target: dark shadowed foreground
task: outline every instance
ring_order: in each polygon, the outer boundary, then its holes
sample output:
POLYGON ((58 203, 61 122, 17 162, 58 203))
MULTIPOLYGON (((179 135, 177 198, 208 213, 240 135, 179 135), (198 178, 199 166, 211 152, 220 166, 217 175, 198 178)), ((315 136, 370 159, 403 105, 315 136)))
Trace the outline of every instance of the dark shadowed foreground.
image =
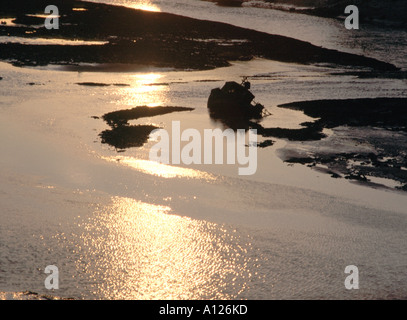
POLYGON ((233 26, 228 24, 194 19, 161 12, 148 12, 122 7, 71 0, 52 2, 59 7, 60 21, 60 29, 47 30, 43 25, 45 19, 34 15, 44 15, 44 9, 50 2, 46 0, 27 1, 18 0, 11 1, 0 9, 0 17, 11 17, 15 26, 4 24, 0 25, 0 36, 13 36, 39 38, 48 38, 102 41, 102 44, 74 45, 39 45, 15 43, 0 43, 0 59, 10 61, 15 65, 28 65, 32 66, 54 64, 76 65, 80 63, 110 63, 139 64, 184 69, 210 69, 229 65, 229 61, 248 60, 257 57, 280 61, 307 64, 322 63, 366 67, 378 70, 397 70, 395 66, 375 59, 318 47, 306 42, 282 36, 265 33, 233 26))

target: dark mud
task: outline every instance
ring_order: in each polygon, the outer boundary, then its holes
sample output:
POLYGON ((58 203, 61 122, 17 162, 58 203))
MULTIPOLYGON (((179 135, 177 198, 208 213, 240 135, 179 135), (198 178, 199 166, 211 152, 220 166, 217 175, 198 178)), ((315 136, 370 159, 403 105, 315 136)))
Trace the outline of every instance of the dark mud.
POLYGON ((258 134, 264 137, 272 137, 290 140, 291 141, 300 141, 319 140, 324 138, 327 136, 322 132, 323 128, 320 123, 316 122, 314 123, 307 123, 304 128, 296 129, 291 129, 276 127, 278 128, 265 128, 259 124, 252 124, 250 128, 257 129, 258 134))
MULTIPOLYGON (((323 128, 318 122, 304 124, 304 128, 297 129, 279 128, 281 127, 268 128, 264 127, 261 123, 261 119, 258 121, 254 121, 241 118, 237 118, 232 116, 226 117, 220 117, 210 113, 210 116, 213 121, 217 123, 221 123, 224 128, 230 128, 234 130, 241 129, 249 130, 250 129, 257 129, 257 134, 263 137, 268 138, 272 137, 276 138, 285 139, 292 141, 300 141, 319 140, 327 136, 322 132, 323 128)), ((271 144, 261 145, 263 147, 273 145, 271 144)))
MULTIPOLYGON (((397 182, 395 188, 407 191, 407 98, 379 98, 373 99, 324 100, 296 102, 278 106, 280 107, 303 111, 306 115, 316 118, 314 123, 319 132, 325 128, 333 129, 333 136, 328 138, 324 145, 308 142, 308 152, 289 155, 283 160, 289 163, 298 163, 317 168, 322 165, 327 168, 325 172, 336 178, 344 178, 370 184, 372 186, 377 186, 381 184, 374 182, 374 178, 383 178, 397 182), (349 128, 350 133, 343 138, 335 132, 337 127, 349 128), (344 142, 352 147, 352 151, 344 152, 339 145, 344 142), (354 136, 351 130, 356 130, 354 136)), ((301 141, 313 139, 290 139, 292 136, 285 136, 289 140, 296 140, 301 141)))
POLYGON ((41 294, 31 291, 24 291, 22 292, 10 292, 10 295, 14 294, 18 297, 17 300, 74 300, 74 298, 68 297, 67 298, 63 297, 53 296, 46 294, 41 294))
POLYGON ((115 127, 110 130, 106 130, 100 133, 101 141, 102 143, 107 144, 116 148, 117 149, 122 150, 133 147, 140 147, 144 145, 148 140, 150 133, 154 130, 160 128, 155 126, 149 125, 134 125, 132 126, 121 126, 115 127))
POLYGON ((353 126, 367 126, 378 127, 394 131, 402 131, 407 132, 407 98, 381 98, 365 99, 328 100, 320 100, 296 102, 280 105, 279 107, 302 111, 308 116, 320 119, 315 121, 316 127, 328 128, 332 128, 344 125, 353 126))
POLYGON ((274 141, 272 140, 266 140, 257 144, 257 147, 261 148, 265 148, 273 145, 274 143, 274 141))
MULTIPOLYGON (((343 178, 360 182, 370 182, 372 184, 380 185, 380 183, 373 182, 375 178, 382 178, 391 181, 398 182, 394 188, 407 191, 407 159, 405 149, 402 150, 396 146, 387 146, 379 145, 375 153, 340 153, 326 154, 310 153, 307 157, 301 158, 294 157, 286 159, 285 162, 290 163, 304 164, 310 167, 329 174, 335 178, 343 178), (327 169, 321 170, 318 165, 324 165, 327 169)), ((404 141, 404 149, 406 144, 404 141)))
POLYGON ((204 0, 207 1, 215 2, 217 5, 225 7, 241 7, 244 1, 242 0, 204 0))
MULTIPOLYGON (((148 140, 149 136, 153 130, 160 128, 152 125, 129 125, 128 121, 138 119, 144 117, 149 117, 167 114, 172 112, 189 111, 195 110, 193 108, 162 106, 154 107, 141 106, 126 110, 121 110, 108 113, 102 116, 103 120, 112 128, 108 130, 105 130, 99 134, 102 143, 112 146, 122 153, 125 149, 135 147, 142 147, 148 140)), ((99 119, 98 117, 94 117, 95 119, 99 119)))
MULTIPOLYGON (((303 128, 296 129, 280 128, 265 128, 260 121, 251 121, 239 118, 235 118, 231 115, 220 118, 210 114, 213 121, 221 122, 224 127, 233 128, 256 129, 258 135, 267 138, 273 137, 294 142, 293 150, 289 147, 284 150, 282 157, 285 162, 292 164, 302 164, 329 175, 334 178, 344 178, 374 187, 385 187, 382 180, 375 182, 375 178, 387 179, 393 187, 402 190, 407 190, 407 98, 378 98, 370 99, 322 100, 294 102, 277 106, 300 111, 316 120, 312 122, 302 123, 303 128), (333 129, 333 134, 329 135, 323 129, 333 129), (295 142, 301 143, 300 152, 295 142), (341 127, 346 129, 336 130, 341 127)), ((268 139, 256 145, 260 148, 270 147, 275 143, 268 139)))
POLYGON ((0 8, 0 17, 17 17, 14 22, 25 27, 0 25, 0 36, 41 37, 49 38, 103 41, 108 43, 96 45, 29 45, 14 43, 0 43, 0 59, 10 62, 18 66, 41 66, 51 64, 74 66, 81 63, 116 64, 136 64, 183 69, 205 70, 230 65, 230 61, 247 60, 257 57, 280 61, 307 64, 322 63, 366 67, 377 70, 397 70, 396 66, 371 58, 322 48, 303 41, 242 28, 223 23, 199 20, 161 12, 149 12, 116 6, 71 0, 57 0, 52 3, 58 6, 61 17, 59 29, 48 30, 44 28, 35 28, 31 25, 40 23, 40 19, 27 15, 42 13, 49 1, 45 0, 30 1, 16 0, 0 8), (84 11, 73 11, 73 7, 88 9, 84 11))
POLYGON ((78 83, 75 83, 82 86, 101 87, 111 86, 126 87, 131 85, 129 84, 123 84, 119 83, 111 84, 104 83, 86 82, 82 82, 78 83))
POLYGON ((175 106, 161 106, 153 107, 143 106, 139 106, 134 108, 126 110, 121 110, 108 113, 103 115, 102 118, 107 122, 109 126, 114 127, 128 125, 128 121, 138 119, 144 117, 149 117, 171 113, 173 112, 190 111, 195 110, 192 108, 183 107, 175 106))
POLYGON ((407 71, 403 71, 391 72, 393 71, 385 72, 380 72, 369 70, 360 70, 358 71, 334 72, 329 73, 335 76, 353 76, 359 79, 407 79, 407 71))

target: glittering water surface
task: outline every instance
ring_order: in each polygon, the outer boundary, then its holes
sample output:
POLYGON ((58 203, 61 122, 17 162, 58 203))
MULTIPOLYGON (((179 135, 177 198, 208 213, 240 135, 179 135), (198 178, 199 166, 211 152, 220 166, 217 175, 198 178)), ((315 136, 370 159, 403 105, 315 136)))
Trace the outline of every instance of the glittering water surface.
POLYGON ((94 293, 99 297, 121 299, 191 299, 195 298, 212 299, 230 299, 238 297, 246 290, 249 282, 255 271, 255 263, 248 253, 252 248, 248 238, 243 239, 229 228, 224 228, 212 223, 196 220, 171 214, 169 207, 153 205, 127 198, 113 198, 111 207, 99 211, 83 225, 84 232, 78 236, 83 244, 79 253, 81 257, 77 262, 78 269, 85 269, 90 282, 94 282, 94 293))

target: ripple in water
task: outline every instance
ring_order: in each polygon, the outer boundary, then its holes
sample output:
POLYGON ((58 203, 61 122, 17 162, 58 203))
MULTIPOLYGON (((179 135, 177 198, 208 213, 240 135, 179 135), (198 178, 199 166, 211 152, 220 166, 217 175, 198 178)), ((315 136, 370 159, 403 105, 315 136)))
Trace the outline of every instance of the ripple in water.
MULTIPOLYGON (((256 255, 249 238, 228 227, 171 214, 171 208, 141 202, 127 198, 115 197, 111 206, 96 210, 94 215, 81 224, 84 233, 74 236, 75 248, 74 256, 79 257, 76 262, 77 272, 82 280, 78 281, 88 288, 78 288, 86 296, 88 291, 93 298, 110 299, 160 299, 230 299, 241 298, 248 289, 251 278, 259 278, 256 271, 259 265, 256 255)), ((66 244, 67 238, 63 236, 59 239, 69 247, 73 244, 66 244)))

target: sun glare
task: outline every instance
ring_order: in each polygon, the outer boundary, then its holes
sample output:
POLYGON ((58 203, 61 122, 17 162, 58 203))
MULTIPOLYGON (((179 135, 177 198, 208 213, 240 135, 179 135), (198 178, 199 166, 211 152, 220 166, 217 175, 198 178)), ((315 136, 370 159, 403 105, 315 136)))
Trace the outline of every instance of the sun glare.
POLYGON ((131 6, 133 7, 133 8, 146 11, 159 12, 161 11, 159 7, 153 4, 149 1, 139 1, 131 6))
POLYGON ((119 162, 125 165, 133 168, 143 173, 152 175, 164 178, 181 178, 198 179, 202 179, 208 181, 215 181, 216 177, 209 173, 193 169, 185 168, 163 164, 154 161, 144 160, 134 158, 130 157, 125 157, 103 157, 103 159, 112 162, 119 162))
POLYGON ((146 105, 152 107, 160 105, 164 105, 167 101, 167 92, 169 91, 169 87, 164 83, 160 83, 160 79, 164 76, 159 73, 147 73, 143 74, 137 74, 133 76, 134 80, 132 86, 127 88, 122 88, 116 92, 119 95, 123 97, 117 102, 121 105, 135 106, 146 105))
POLYGON ((113 197, 111 207, 95 210, 95 216, 84 222, 84 231, 81 237, 87 250, 77 264, 81 271, 86 264, 86 272, 94 286, 94 293, 105 299, 172 299, 211 298, 228 299, 235 298, 246 289, 252 275, 252 262, 246 256, 252 245, 244 239, 218 225, 172 214, 170 207, 155 205, 134 200, 129 198, 113 197), (92 257, 98 257, 97 261, 92 257))

